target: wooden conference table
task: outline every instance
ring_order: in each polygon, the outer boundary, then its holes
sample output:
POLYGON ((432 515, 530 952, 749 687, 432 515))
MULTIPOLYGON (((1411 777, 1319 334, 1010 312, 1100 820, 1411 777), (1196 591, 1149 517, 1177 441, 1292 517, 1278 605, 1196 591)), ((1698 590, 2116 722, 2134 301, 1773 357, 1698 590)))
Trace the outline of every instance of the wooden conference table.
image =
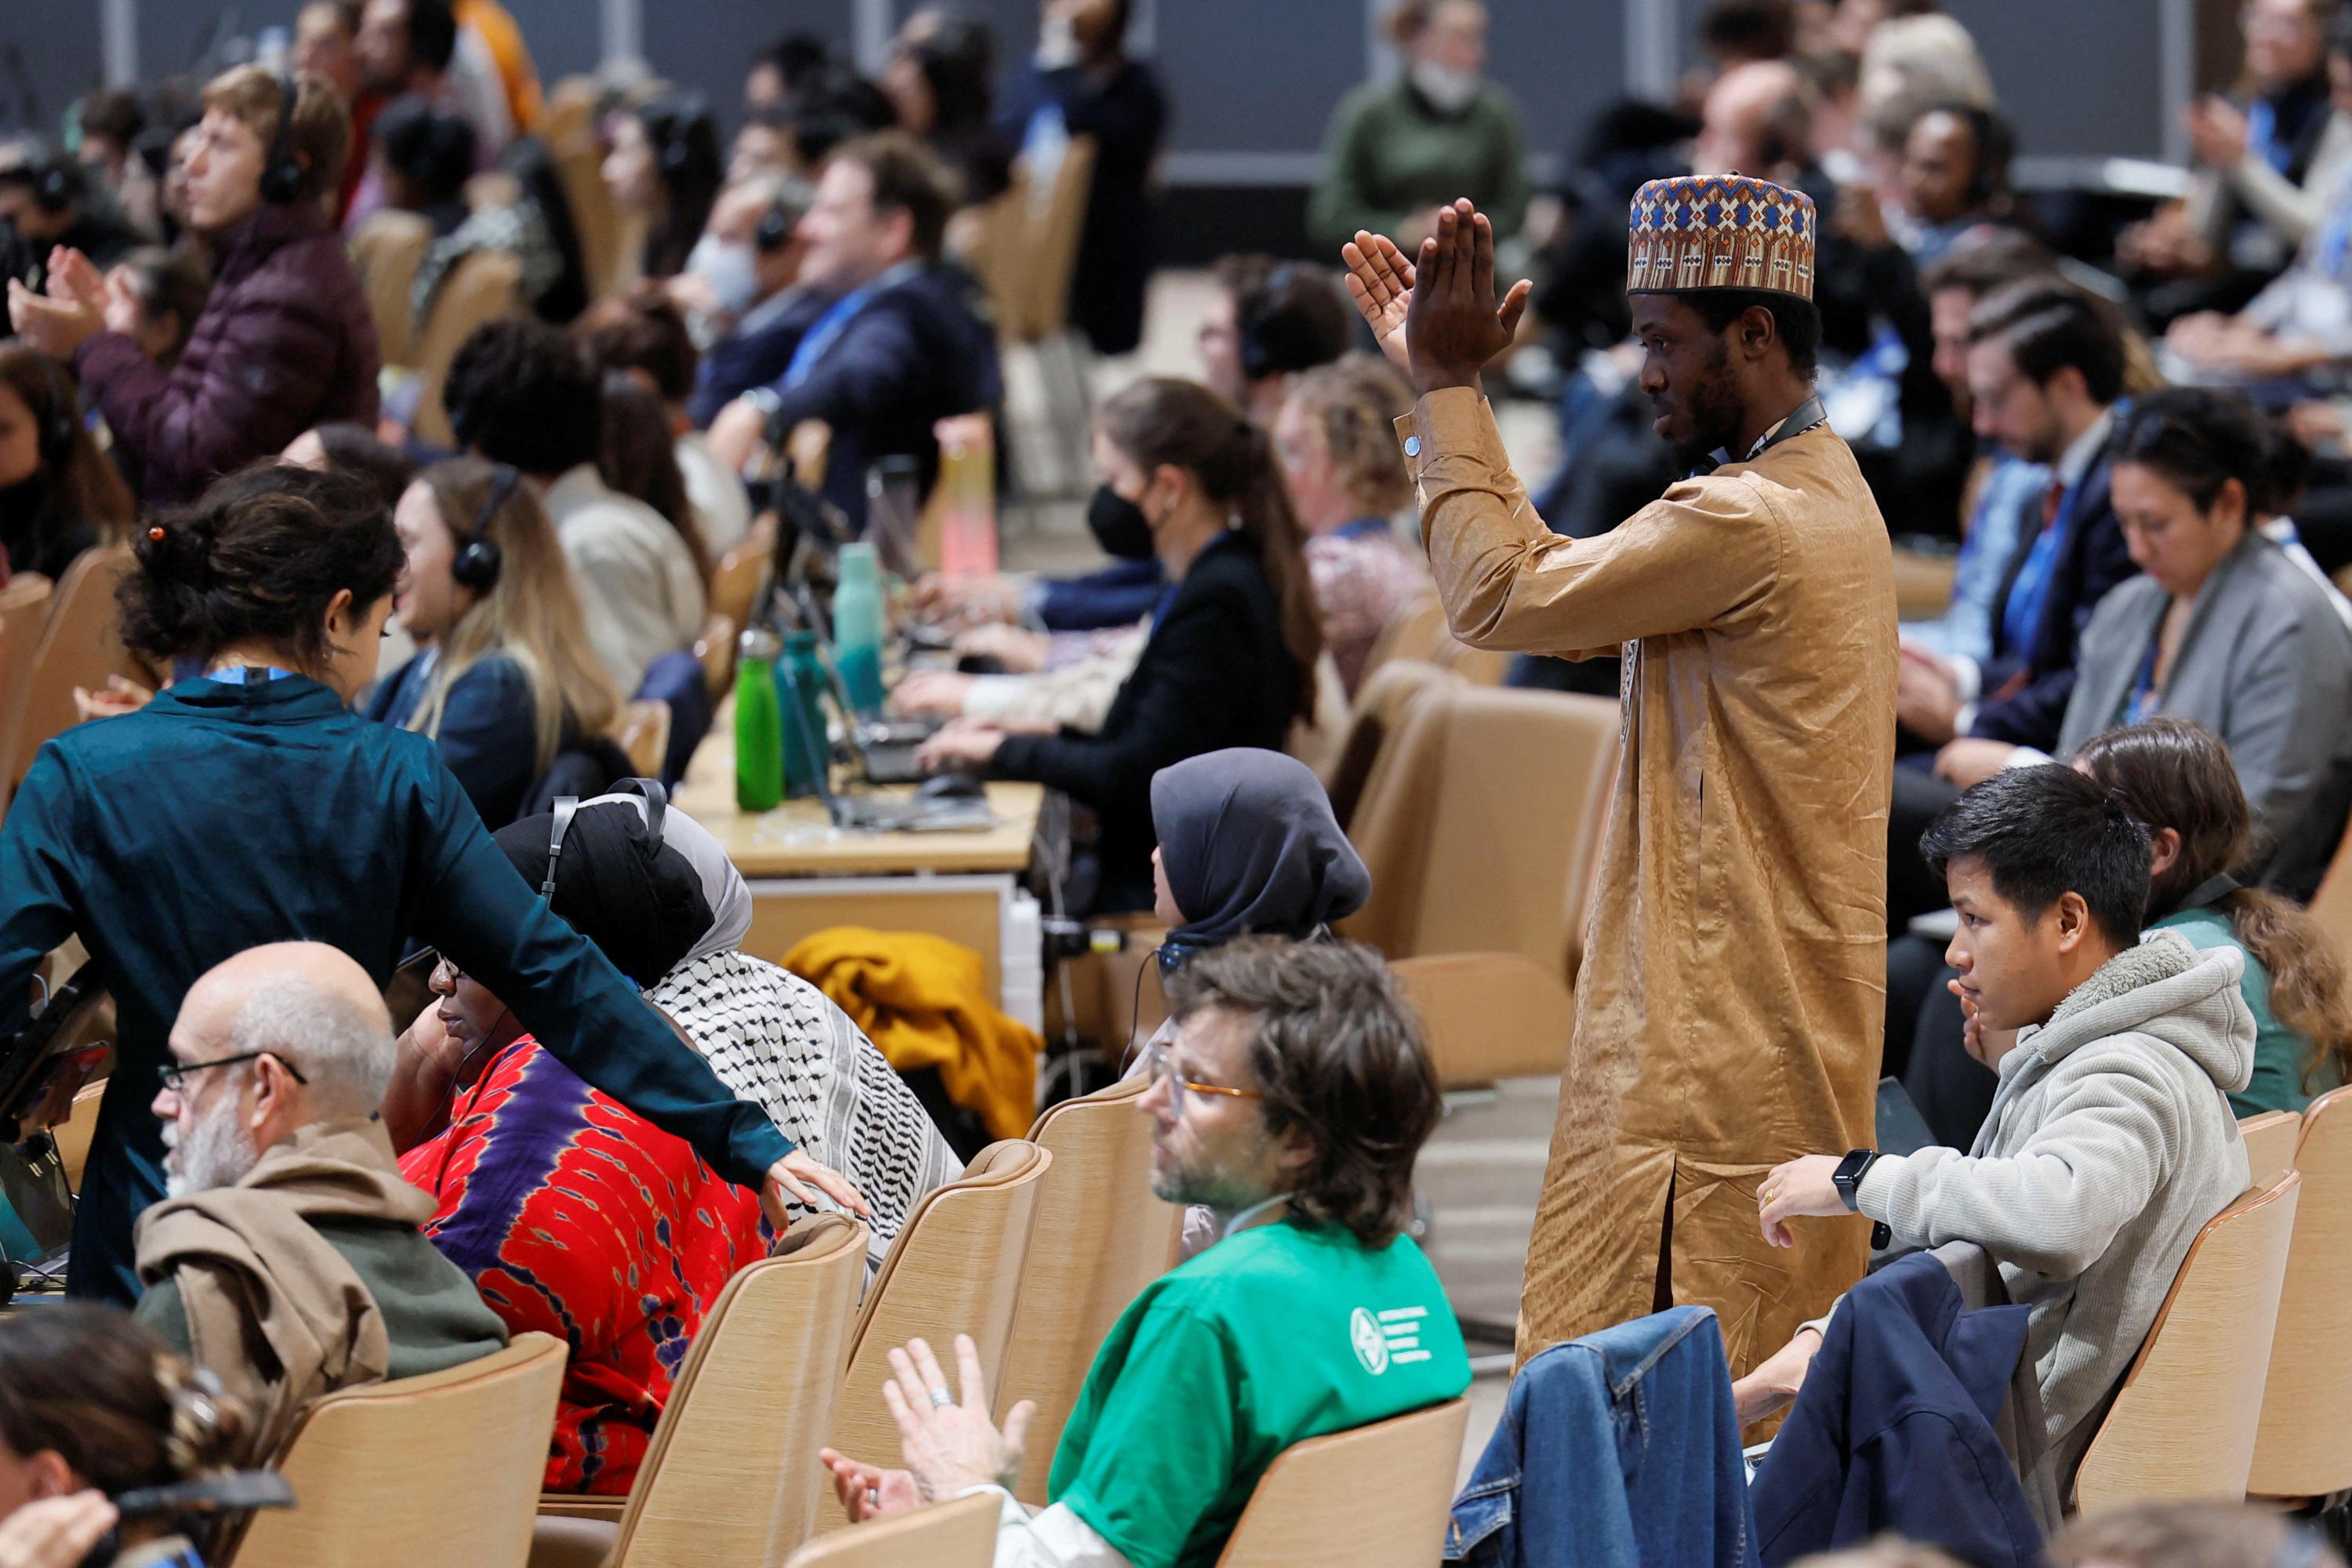
MULTIPOLYGON (((982 953, 989 991, 1002 998, 1003 932, 1030 855, 1044 794, 1041 785, 992 782, 985 788, 996 826, 983 832, 853 832, 835 828, 816 798, 789 800, 769 813, 745 814, 737 806, 731 698, 720 707, 709 737, 699 745, 674 802, 717 837, 751 888, 755 912, 742 951, 775 962, 804 936, 838 924, 925 931, 955 941, 982 953)), ((885 796, 911 794, 900 787, 873 792, 885 796)))

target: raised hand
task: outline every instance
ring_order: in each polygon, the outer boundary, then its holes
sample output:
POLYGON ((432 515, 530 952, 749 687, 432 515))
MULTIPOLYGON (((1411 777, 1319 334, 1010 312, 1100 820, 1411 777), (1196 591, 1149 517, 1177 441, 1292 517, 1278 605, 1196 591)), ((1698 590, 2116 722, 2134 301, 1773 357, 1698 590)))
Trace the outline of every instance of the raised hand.
POLYGON ((1404 331, 1415 275, 1414 267, 1388 237, 1360 230, 1354 240, 1342 246, 1348 290, 1370 328, 1383 354, 1399 372, 1410 379, 1412 373, 1404 331))
POLYGON ((1454 386, 1478 387, 1482 368, 1511 344, 1532 286, 1521 279, 1497 305, 1494 275, 1494 238, 1490 222, 1465 199, 1439 211, 1438 233, 1423 243, 1415 268, 1417 281, 1407 309, 1406 334, 1416 389, 1423 394, 1454 386))

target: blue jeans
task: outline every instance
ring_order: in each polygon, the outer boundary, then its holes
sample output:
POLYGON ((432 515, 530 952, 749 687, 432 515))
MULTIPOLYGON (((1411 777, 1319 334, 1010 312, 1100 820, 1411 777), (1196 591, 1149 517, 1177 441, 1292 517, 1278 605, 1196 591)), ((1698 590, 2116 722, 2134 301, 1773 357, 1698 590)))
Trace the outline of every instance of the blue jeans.
POLYGON ((1444 1558, 1495 1568, 1753 1568, 1759 1559, 1729 1376, 1716 1314, 1708 1308, 1679 1307, 1553 1347, 1530 1360, 1514 1381, 1501 1422, 1454 1509, 1444 1558))

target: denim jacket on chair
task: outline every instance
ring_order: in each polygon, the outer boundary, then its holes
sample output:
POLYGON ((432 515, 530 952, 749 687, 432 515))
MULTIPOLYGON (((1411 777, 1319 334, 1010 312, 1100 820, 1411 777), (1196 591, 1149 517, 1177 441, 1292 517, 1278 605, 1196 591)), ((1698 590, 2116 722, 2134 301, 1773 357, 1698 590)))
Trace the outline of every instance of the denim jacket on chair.
POLYGON ((1552 1347, 1529 1361, 1513 1382, 1500 1423, 1453 1510, 1444 1560, 1502 1568, 1754 1568, 1759 1559, 1728 1372, 1717 1315, 1707 1308, 1682 1306, 1552 1347))

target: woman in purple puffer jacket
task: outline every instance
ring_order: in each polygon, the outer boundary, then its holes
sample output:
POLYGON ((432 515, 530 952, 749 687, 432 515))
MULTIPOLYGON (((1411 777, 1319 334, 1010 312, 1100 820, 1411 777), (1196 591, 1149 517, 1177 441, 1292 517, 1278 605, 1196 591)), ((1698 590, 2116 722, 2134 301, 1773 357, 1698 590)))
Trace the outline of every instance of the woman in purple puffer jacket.
POLYGON ((373 425, 378 412, 378 346, 363 289, 322 200, 337 187, 352 142, 349 118, 340 98, 323 78, 302 76, 289 83, 257 67, 239 67, 215 78, 205 89, 197 145, 187 164, 189 220, 214 252, 216 282, 177 366, 167 372, 150 361, 129 336, 102 330, 103 286, 97 269, 76 250, 52 257, 47 298, 10 284, 10 317, 25 341, 74 367, 89 402, 102 412, 149 504, 190 500, 214 478, 278 451, 299 432, 331 420, 373 425))

